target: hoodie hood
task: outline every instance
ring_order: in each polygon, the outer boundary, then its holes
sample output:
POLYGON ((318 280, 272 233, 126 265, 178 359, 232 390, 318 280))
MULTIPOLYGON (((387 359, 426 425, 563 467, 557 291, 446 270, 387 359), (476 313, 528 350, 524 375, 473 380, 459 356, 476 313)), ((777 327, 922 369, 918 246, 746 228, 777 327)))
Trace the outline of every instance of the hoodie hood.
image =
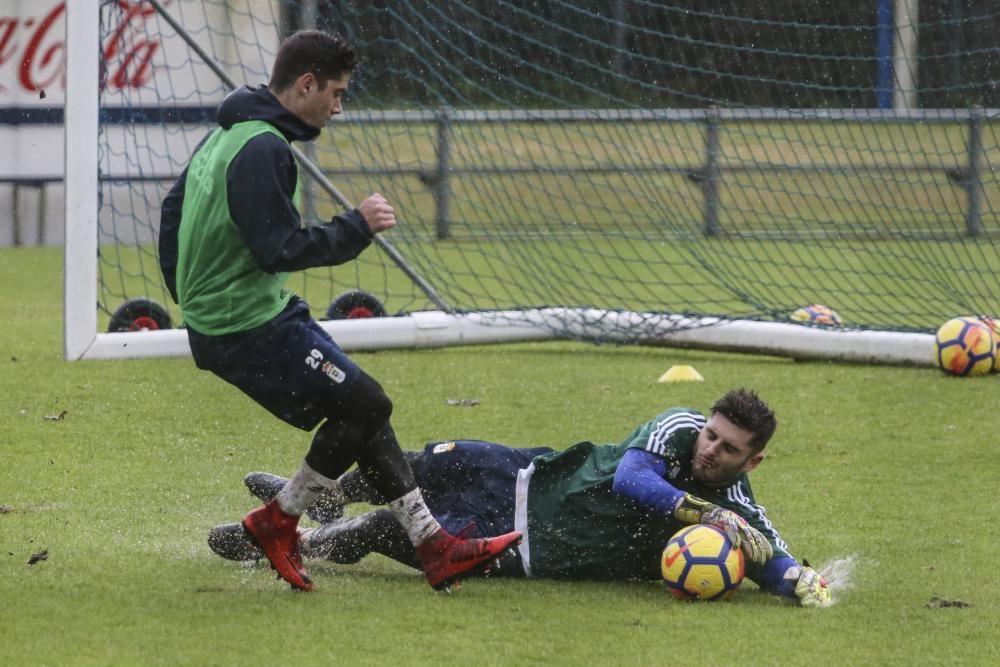
POLYGON ((253 120, 262 120, 272 125, 281 132, 288 141, 313 141, 322 131, 309 125, 283 106, 264 84, 253 88, 246 86, 240 87, 228 95, 218 107, 217 117, 219 125, 227 129, 238 123, 253 120))

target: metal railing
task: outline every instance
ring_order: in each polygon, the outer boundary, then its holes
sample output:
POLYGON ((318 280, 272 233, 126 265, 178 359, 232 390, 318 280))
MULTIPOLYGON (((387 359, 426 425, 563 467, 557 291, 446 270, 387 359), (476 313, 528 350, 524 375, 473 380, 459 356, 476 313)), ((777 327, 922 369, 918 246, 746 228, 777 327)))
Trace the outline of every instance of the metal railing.
POLYGON ((986 121, 1000 118, 1000 110, 973 107, 965 109, 910 110, 901 112, 871 109, 706 109, 620 110, 508 110, 486 111, 443 109, 418 111, 356 112, 338 119, 336 123, 371 124, 433 124, 436 128, 436 163, 428 167, 398 168, 341 168, 328 171, 331 176, 416 175, 432 190, 436 208, 434 219, 437 239, 450 237, 451 179, 465 175, 544 173, 681 173, 700 186, 703 198, 702 232, 708 237, 720 234, 720 188, 726 172, 801 172, 824 173, 901 172, 942 172, 966 193, 965 230, 969 237, 979 237, 983 232, 981 213, 983 130, 986 121), (460 124, 517 123, 561 124, 595 122, 661 123, 665 122, 695 124, 704 127, 703 161, 698 168, 677 165, 653 164, 643 166, 610 164, 595 166, 540 168, 536 165, 521 167, 500 167, 485 165, 455 167, 452 162, 450 152, 452 129, 460 124), (759 163, 735 164, 721 159, 720 137, 726 124, 747 123, 788 123, 950 124, 961 123, 967 125, 966 164, 957 168, 954 163, 883 164, 873 163, 846 165, 759 163))
MULTIPOLYGON (((727 172, 774 172, 850 173, 902 171, 943 173, 965 193, 964 235, 973 238, 983 235, 982 198, 984 170, 984 125, 1000 118, 1000 110, 975 107, 965 109, 914 110, 908 111, 839 109, 704 109, 504 110, 486 111, 443 108, 437 110, 353 112, 337 119, 335 124, 429 124, 435 126, 435 163, 407 167, 347 167, 323 170, 331 177, 344 176, 414 175, 431 190, 435 204, 434 225, 437 239, 450 238, 452 181, 465 175, 636 173, 680 173, 699 186, 703 197, 702 231, 707 237, 721 234, 720 215, 722 207, 720 190, 727 172), (464 124, 519 123, 557 124, 594 122, 665 123, 694 124, 703 127, 702 163, 694 167, 659 163, 644 165, 605 164, 550 167, 535 165, 518 166, 472 165, 456 166, 451 157, 454 127, 464 124), (792 122, 801 123, 936 124, 963 124, 967 127, 965 165, 930 162, 910 164, 869 163, 841 165, 774 163, 738 163, 722 159, 719 140, 727 124, 792 122)), ((61 176, 0 177, 0 182, 14 185, 12 218, 14 246, 24 242, 18 194, 21 188, 31 188, 39 192, 37 234, 44 235, 45 186, 63 181, 61 176)), ((101 175, 101 181, 174 180, 177 174, 148 175, 101 175)), ((306 211, 314 209, 313 201, 306 201, 306 211)), ((314 196, 312 188, 304 190, 307 197, 314 196)))

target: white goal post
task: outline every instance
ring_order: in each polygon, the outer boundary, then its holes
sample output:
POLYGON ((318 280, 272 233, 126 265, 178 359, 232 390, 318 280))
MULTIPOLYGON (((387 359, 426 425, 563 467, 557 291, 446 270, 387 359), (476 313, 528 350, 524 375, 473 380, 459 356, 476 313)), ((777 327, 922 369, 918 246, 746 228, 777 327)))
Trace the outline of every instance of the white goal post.
POLYGON ((65 146, 65 190, 64 301, 64 355, 67 360, 86 359, 98 336, 97 293, 98 147, 98 90, 100 54, 98 3, 85 0, 66 0, 66 100, 64 110, 65 146))
MULTIPOLYGON (((515 310, 462 311, 430 310, 382 318, 324 321, 323 325, 345 350, 433 347, 557 339, 590 340, 766 354, 805 359, 824 359, 878 364, 934 365, 932 334, 830 329, 788 323, 585 308, 538 307, 515 310), (632 331, 643 331, 638 340, 632 331)), ((66 0, 65 202, 64 355, 67 360, 128 358, 190 355, 184 329, 114 333, 99 332, 98 318, 99 191, 99 81, 101 76, 100 3, 90 0, 66 0)), ((305 172, 320 171, 315 165, 308 165, 305 172)))

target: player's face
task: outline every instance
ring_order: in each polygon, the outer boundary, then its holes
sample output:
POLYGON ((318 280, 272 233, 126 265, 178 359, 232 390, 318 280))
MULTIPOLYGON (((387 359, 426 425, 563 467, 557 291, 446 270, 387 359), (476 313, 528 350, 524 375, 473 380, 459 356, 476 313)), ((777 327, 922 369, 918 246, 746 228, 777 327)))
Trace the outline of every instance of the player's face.
POLYGON ((299 79, 300 105, 296 113, 305 122, 313 127, 323 128, 331 117, 342 112, 342 98, 346 91, 351 78, 349 73, 338 78, 327 80, 325 85, 321 88, 317 79, 311 74, 304 75, 299 79))
POLYGON ((751 445, 753 434, 749 431, 738 426, 722 415, 715 413, 709 417, 704 428, 699 434, 695 444, 692 461, 692 474, 695 479, 710 486, 721 486, 731 483, 743 472, 748 472, 756 467, 763 458, 763 453, 755 453, 751 445))

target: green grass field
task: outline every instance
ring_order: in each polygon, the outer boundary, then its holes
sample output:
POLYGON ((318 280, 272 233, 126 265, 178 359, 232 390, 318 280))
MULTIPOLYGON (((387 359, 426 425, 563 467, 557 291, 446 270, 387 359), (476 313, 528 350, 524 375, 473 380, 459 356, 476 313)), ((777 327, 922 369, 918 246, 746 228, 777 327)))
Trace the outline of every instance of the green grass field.
POLYGON ((307 447, 308 435, 280 423, 224 383, 195 369, 190 359, 69 363, 61 360, 62 258, 57 249, 4 249, 0 251, 0 342, 0 665, 376 665, 487 664, 994 665, 1000 662, 996 514, 1000 378, 954 379, 929 369, 867 367, 685 351, 558 343, 361 354, 355 359, 383 383, 396 403, 394 426, 408 448, 434 438, 481 437, 511 444, 564 446, 583 439, 617 441, 638 424, 670 405, 705 407, 734 385, 754 387, 775 407, 780 424, 765 461, 752 475, 754 490, 795 554, 818 564, 843 563, 835 607, 805 611, 746 586, 732 601, 688 605, 671 600, 656 583, 581 583, 473 579, 451 596, 431 592, 420 575, 377 556, 350 567, 313 564, 316 593, 293 594, 263 567, 244 567, 217 559, 204 544, 207 530, 216 523, 237 520, 255 505, 240 481, 253 468, 289 474, 307 447), (672 364, 692 364, 706 377, 703 383, 659 384, 656 379, 672 364), (965 608, 927 608, 933 596, 969 603, 965 608), (454 398, 476 398, 476 407, 451 407, 454 398), (49 558, 29 566, 28 558, 44 549, 49 558))

